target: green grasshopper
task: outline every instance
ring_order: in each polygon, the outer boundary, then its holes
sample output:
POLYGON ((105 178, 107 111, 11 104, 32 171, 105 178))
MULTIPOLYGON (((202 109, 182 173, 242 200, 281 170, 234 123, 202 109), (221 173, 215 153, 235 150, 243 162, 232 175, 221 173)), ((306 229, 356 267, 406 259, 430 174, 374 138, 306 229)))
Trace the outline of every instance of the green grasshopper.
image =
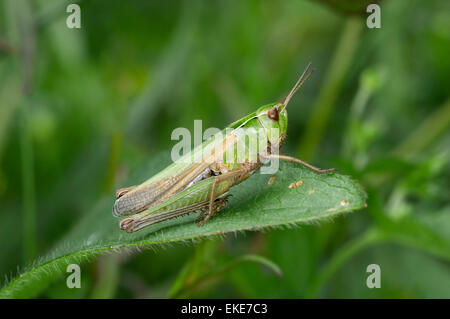
POLYGON ((312 73, 310 62, 297 82, 282 103, 272 103, 261 107, 254 112, 229 125, 224 134, 209 139, 156 175, 139 185, 116 190, 116 201, 113 208, 113 215, 117 217, 129 216, 120 221, 120 228, 128 232, 134 232, 150 225, 193 212, 200 211, 200 215, 196 219, 198 226, 202 226, 216 213, 225 206, 229 189, 245 180, 258 170, 263 164, 272 159, 298 163, 317 173, 323 174, 336 171, 333 169, 321 170, 296 158, 278 154, 278 150, 286 138, 287 124, 287 112, 286 108, 291 99, 312 73), (263 132, 263 139, 257 137, 256 151, 240 150, 236 146, 240 143, 248 147, 248 138, 255 139, 256 132, 263 132), (236 132, 241 129, 246 129, 250 137, 243 137, 236 132), (196 161, 191 161, 194 157, 199 158, 200 152, 203 157, 196 161))

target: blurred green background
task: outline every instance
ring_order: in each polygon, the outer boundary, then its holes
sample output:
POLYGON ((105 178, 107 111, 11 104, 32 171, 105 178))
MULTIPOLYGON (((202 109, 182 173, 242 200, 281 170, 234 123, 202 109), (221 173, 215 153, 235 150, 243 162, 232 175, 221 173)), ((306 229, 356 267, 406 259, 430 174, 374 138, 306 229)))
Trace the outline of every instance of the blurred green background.
POLYGON ((82 289, 67 289, 64 276, 47 287, 39 296, 54 298, 120 297, 131 298, 146 297, 343 298, 450 298, 450 168, 449 161, 450 139, 450 3, 446 1, 395 0, 381 2, 381 29, 366 28, 366 5, 375 1, 136 1, 80 1, 82 29, 66 28, 66 5, 76 1, 1 0, 0 5, 0 273, 2 281, 17 274, 17 269, 49 251, 103 196, 113 196, 115 188, 144 161, 161 152, 170 152, 172 129, 179 127, 193 128, 194 119, 203 119, 203 127, 222 127, 264 105, 285 96, 309 60, 317 70, 289 105, 289 128, 284 153, 297 156, 319 167, 334 167, 358 180, 368 193, 368 209, 323 224, 239 234, 192 244, 181 244, 133 253, 119 253, 99 257, 83 264, 82 289), (280 278, 260 263, 231 262, 246 254, 259 254, 279 266, 284 275, 280 278), (367 265, 380 264, 382 281, 379 289, 366 288, 367 265), (204 269, 218 269, 214 276, 203 276, 204 269))

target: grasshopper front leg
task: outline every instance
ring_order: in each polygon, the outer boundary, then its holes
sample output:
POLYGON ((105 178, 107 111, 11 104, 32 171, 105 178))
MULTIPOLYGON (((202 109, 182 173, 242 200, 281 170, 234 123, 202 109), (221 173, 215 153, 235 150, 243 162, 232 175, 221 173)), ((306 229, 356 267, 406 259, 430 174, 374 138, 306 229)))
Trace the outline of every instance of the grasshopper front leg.
POLYGON ((337 171, 333 168, 327 169, 320 169, 313 166, 299 159, 292 157, 284 155, 275 154, 272 154, 265 156, 265 159, 272 159, 270 158, 282 160, 287 162, 291 162, 300 164, 315 172, 320 174, 324 174, 337 171))

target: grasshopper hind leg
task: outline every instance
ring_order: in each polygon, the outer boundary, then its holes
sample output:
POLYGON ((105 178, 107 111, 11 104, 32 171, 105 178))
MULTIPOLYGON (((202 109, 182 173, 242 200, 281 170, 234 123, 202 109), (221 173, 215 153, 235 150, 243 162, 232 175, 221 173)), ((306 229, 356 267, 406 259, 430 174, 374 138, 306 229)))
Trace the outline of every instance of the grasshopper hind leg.
POLYGON ((115 193, 116 199, 118 199, 135 188, 136 188, 136 186, 132 186, 130 187, 129 187, 117 189, 115 193))

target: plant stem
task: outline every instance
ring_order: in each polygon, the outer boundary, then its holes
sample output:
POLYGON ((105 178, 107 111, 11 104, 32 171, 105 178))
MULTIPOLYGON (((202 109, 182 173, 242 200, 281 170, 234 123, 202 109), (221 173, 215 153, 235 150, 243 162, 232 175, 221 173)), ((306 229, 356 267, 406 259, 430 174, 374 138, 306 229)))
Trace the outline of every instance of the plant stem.
POLYGON ((105 255, 98 258, 96 282, 94 286, 90 295, 90 298, 95 299, 104 299, 113 298, 117 289, 119 280, 120 266, 120 254, 108 254, 110 255, 105 255))
POLYGON ((346 22, 337 47, 323 85, 313 109, 313 113, 310 120, 307 125, 304 137, 301 142, 298 155, 306 161, 312 160, 319 144, 324 134, 325 128, 331 116, 336 99, 340 92, 345 76, 350 65, 359 43, 359 39, 363 23, 358 17, 350 17, 346 22))
POLYGON ((34 153, 33 149, 29 115, 31 103, 30 101, 32 91, 34 70, 35 44, 35 28, 33 22, 33 16, 32 9, 28 1, 20 0, 5 2, 5 19, 8 30, 8 39, 13 47, 17 47, 18 54, 14 56, 12 63, 14 69, 18 70, 21 75, 22 99, 19 104, 20 144, 20 154, 22 181, 23 225, 23 254, 24 262, 28 262, 34 259, 37 253, 36 208, 35 182, 34 167, 34 153))
POLYGON ((280 267, 276 264, 270 260, 266 258, 259 255, 251 254, 241 256, 229 262, 224 265, 212 270, 201 276, 187 286, 185 286, 183 290, 185 294, 196 290, 196 288, 207 282, 215 279, 224 274, 236 266, 244 262, 253 263, 259 264, 264 266, 271 270, 278 278, 282 278, 282 272, 280 267))
POLYGON ((342 156, 350 156, 355 155, 356 150, 356 146, 352 136, 355 132, 355 128, 358 123, 361 119, 362 114, 369 100, 371 93, 365 88, 363 84, 360 84, 357 92, 354 98, 350 108, 350 112, 347 127, 343 139, 341 150, 342 156))
POLYGON ((24 262, 28 262, 34 259, 37 253, 36 236, 36 228, 35 181, 33 160, 34 158, 34 154, 29 131, 28 119, 22 110, 20 137, 20 146, 22 178, 23 200, 23 248, 24 262))
POLYGON ((187 290, 200 278, 205 271, 211 267, 211 263, 216 259, 216 255, 220 241, 215 238, 213 239, 201 242, 194 247, 194 254, 185 264, 173 283, 168 294, 168 298, 181 298, 185 297, 187 290))

